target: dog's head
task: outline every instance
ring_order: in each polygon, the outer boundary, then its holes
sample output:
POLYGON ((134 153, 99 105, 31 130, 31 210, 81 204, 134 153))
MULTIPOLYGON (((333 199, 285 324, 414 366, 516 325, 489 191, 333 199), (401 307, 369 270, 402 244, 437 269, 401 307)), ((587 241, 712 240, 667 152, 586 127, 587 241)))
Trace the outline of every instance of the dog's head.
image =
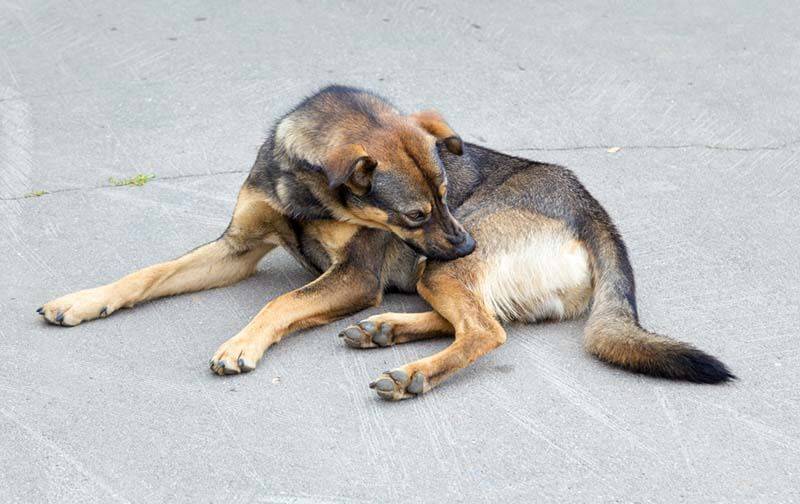
POLYGON ((436 111, 425 111, 406 116, 398 115, 371 128, 355 142, 336 145, 329 150, 323 167, 331 188, 341 192, 345 209, 354 219, 365 224, 390 230, 420 254, 432 259, 449 260, 468 255, 475 249, 475 241, 450 212, 447 205, 447 183, 446 174, 437 152, 437 142, 442 142, 449 151, 460 156, 463 152, 463 142, 436 111))

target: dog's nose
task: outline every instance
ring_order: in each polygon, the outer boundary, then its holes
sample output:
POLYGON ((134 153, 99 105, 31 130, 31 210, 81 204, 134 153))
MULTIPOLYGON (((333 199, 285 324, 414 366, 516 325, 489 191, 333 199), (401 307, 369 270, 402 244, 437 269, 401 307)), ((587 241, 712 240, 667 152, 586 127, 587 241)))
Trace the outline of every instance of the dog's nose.
POLYGON ((472 236, 467 233, 464 233, 461 243, 456 245, 455 250, 455 254, 459 257, 463 257, 468 255, 472 253, 476 247, 476 243, 472 236))
POLYGON ((464 243, 469 235, 464 232, 448 235, 446 237, 448 241, 451 245, 458 246, 464 243))

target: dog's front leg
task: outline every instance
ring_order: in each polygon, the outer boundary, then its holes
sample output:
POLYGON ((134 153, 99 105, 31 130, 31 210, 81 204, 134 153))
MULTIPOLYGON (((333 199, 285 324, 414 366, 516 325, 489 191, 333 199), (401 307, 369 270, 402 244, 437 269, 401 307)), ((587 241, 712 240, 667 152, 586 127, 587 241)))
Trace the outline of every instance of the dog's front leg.
POLYGON ((324 324, 374 305, 379 304, 382 296, 382 287, 379 273, 350 261, 333 266, 313 282, 301 288, 278 297, 267 304, 246 327, 220 347, 210 361, 211 369, 218 374, 236 374, 253 370, 266 349, 292 331, 324 324))
POLYGON ((37 311, 48 322, 63 326, 73 326, 92 319, 103 318, 124 307, 132 307, 139 303, 166 296, 230 285, 253 274, 260 259, 276 246, 279 231, 288 226, 285 217, 269 205, 263 192, 245 184, 240 192, 230 225, 219 239, 197 248, 177 259, 150 266, 130 274, 112 283, 62 296, 43 305, 37 311))

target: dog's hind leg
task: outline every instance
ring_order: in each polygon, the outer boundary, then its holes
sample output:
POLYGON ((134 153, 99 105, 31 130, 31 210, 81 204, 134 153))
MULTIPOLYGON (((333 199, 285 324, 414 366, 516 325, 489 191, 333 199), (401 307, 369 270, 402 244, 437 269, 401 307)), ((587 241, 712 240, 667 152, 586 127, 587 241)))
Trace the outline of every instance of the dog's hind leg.
POLYGON ((386 372, 370 385, 384 399, 395 400, 409 398, 427 391, 506 341, 506 332, 485 305, 480 295, 472 290, 475 281, 474 276, 484 264, 474 255, 453 261, 429 265, 417 287, 420 294, 454 329, 455 341, 441 352, 386 372))
POLYGON ((269 206, 259 192, 245 185, 240 192, 230 225, 219 239, 198 248, 174 260, 154 265, 137 271, 109 284, 69 294, 49 302, 37 310, 48 322, 65 326, 74 326, 84 321, 107 316, 122 307, 131 307, 138 303, 161 297, 229 285, 250 276, 255 270, 259 260, 278 244, 270 239, 276 232, 276 226, 281 225, 283 217, 269 206))
POLYGON ((347 328, 339 335, 348 346, 355 348, 366 348, 385 347, 393 345, 438 337, 452 337, 454 333, 453 327, 444 317, 434 311, 419 313, 385 313, 373 316, 347 328))

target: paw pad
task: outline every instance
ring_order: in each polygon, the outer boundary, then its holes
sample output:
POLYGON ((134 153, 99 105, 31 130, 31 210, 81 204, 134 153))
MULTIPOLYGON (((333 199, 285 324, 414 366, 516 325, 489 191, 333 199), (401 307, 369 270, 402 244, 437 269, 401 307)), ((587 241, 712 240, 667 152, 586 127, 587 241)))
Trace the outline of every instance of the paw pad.
POLYGON ((384 373, 376 380, 370 384, 370 388, 374 389, 381 398, 389 400, 398 400, 412 397, 421 394, 425 391, 426 380, 424 375, 420 372, 415 372, 409 380, 408 373, 402 369, 396 369, 384 373))
POLYGON ((239 358, 237 363, 242 373, 243 372, 250 372, 256 368, 256 363, 250 359, 244 358, 239 358))
POLYGON ((393 344, 393 337, 391 324, 385 323, 381 323, 379 328, 373 321, 366 320, 345 329, 339 335, 348 346, 355 348, 363 348, 386 347, 393 344))

